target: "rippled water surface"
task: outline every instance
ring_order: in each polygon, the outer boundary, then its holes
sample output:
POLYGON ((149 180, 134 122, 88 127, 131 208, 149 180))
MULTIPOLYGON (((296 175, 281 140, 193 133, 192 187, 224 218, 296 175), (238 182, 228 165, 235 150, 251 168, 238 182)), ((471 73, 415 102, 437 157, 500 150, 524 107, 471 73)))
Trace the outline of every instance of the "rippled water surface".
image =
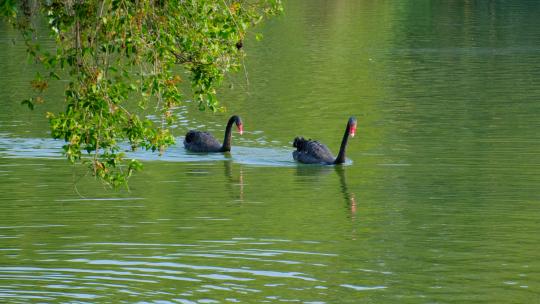
POLYGON ((258 29, 265 35, 262 42, 246 41, 246 73, 230 76, 220 95, 229 112, 216 114, 198 112, 195 105, 186 103, 176 111, 180 121, 175 129, 179 144, 159 156, 143 150, 130 155, 143 160, 145 169, 130 180, 130 189, 114 192, 95 181, 82 167, 72 167, 61 156, 62 143, 49 138, 44 111, 61 110, 62 82, 51 88, 47 104, 30 113, 19 102, 30 93, 28 86, 36 67, 28 64, 21 44, 12 44, 17 34, 0 24, 0 81, 0 194, 0 303, 495 303, 540 303, 540 5, 533 1, 499 1, 438 3, 417 1, 287 1, 284 15, 258 29), (299 165, 292 161, 291 139, 298 135, 320 139, 336 153, 349 115, 358 117, 358 135, 349 142, 347 164, 336 168, 299 165), (221 138, 226 119, 232 112, 242 115, 246 131, 242 138, 235 132, 231 154, 205 155, 187 153, 181 145, 182 135, 190 128, 208 129, 221 138))

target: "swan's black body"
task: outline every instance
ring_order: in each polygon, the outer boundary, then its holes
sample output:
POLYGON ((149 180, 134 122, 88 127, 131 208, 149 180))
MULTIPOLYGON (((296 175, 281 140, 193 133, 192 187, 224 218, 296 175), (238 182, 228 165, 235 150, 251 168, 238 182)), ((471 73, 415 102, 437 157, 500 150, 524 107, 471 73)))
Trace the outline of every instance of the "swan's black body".
POLYGON ((330 164, 334 162, 335 158, 327 146, 317 141, 309 139, 305 139, 302 137, 296 137, 292 146, 297 148, 297 150, 293 152, 293 158, 297 161, 308 164, 320 163, 323 164, 330 164))
POLYGON ((293 157, 296 161, 307 164, 324 164, 328 165, 345 163, 346 157, 346 148, 348 141, 349 135, 354 136, 356 128, 356 120, 354 117, 350 117, 344 134, 339 152, 337 158, 333 155, 326 145, 314 140, 309 139, 307 140, 302 137, 296 137, 292 146, 297 148, 297 150, 293 152, 293 157))
POLYGON ((184 141, 184 147, 188 150, 192 152, 205 152, 209 153, 222 152, 227 152, 231 150, 231 130, 233 122, 237 125, 241 135, 243 131, 242 121, 239 116, 235 115, 229 119, 226 127, 224 139, 223 144, 220 144, 218 140, 213 137, 210 133, 201 131, 191 130, 186 134, 184 141))

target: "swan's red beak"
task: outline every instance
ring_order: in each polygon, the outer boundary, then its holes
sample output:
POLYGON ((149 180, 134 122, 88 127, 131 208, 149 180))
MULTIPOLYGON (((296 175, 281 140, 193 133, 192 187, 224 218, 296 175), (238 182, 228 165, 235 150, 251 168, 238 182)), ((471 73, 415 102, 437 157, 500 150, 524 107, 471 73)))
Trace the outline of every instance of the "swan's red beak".
POLYGON ((238 127, 239 134, 242 135, 243 133, 243 125, 241 124, 239 124, 238 127))
POLYGON ((356 124, 355 124, 351 126, 350 129, 350 136, 353 137, 355 136, 356 130, 356 124))

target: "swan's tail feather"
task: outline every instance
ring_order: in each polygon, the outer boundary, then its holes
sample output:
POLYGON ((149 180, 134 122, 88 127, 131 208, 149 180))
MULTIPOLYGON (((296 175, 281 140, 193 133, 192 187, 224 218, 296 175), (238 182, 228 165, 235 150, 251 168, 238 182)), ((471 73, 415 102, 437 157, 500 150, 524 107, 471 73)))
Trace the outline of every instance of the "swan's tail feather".
POLYGON ((298 148, 300 146, 302 141, 304 141, 304 138, 302 137, 295 137, 293 143, 293 147, 298 148))
POLYGON ((304 139, 306 138, 301 137, 297 137, 294 139, 293 146, 293 147, 297 148, 298 151, 300 151, 304 148, 306 144, 309 140, 304 139))
POLYGON ((185 137, 185 142, 190 143, 194 141, 197 134, 196 135, 196 131, 192 130, 189 130, 185 137))

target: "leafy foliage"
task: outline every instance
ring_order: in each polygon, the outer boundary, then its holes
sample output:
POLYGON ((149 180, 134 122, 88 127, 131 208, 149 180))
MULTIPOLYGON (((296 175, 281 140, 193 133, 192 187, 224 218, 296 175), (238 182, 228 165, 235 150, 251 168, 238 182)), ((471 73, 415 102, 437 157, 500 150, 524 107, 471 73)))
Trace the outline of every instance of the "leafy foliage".
POLYGON ((125 184, 132 172, 141 168, 141 164, 133 160, 125 167, 121 145, 128 142, 132 149, 142 148, 161 152, 175 141, 169 128, 174 119, 173 110, 185 97, 181 88, 183 71, 187 71, 195 100, 199 102, 200 109, 219 109, 215 91, 226 73, 239 69, 244 37, 249 28, 281 10, 280 0, 175 0, 132 1, 126 0, 29 0, 24 1, 0 0, 0 15, 10 20, 22 33, 29 54, 45 67, 47 75, 37 75, 32 86, 38 95, 21 102, 32 110, 36 103, 43 103, 42 92, 47 89, 49 82, 63 77, 69 80, 65 90, 65 110, 60 113, 47 113, 53 138, 65 140, 64 153, 71 162, 87 162, 94 175, 113 186, 125 184), (45 21, 56 43, 55 51, 43 50, 35 38, 38 27, 33 24, 40 18, 45 21), (150 121, 146 115, 150 111, 160 114, 161 122, 150 121), (85 157, 85 152, 92 157, 85 157))

